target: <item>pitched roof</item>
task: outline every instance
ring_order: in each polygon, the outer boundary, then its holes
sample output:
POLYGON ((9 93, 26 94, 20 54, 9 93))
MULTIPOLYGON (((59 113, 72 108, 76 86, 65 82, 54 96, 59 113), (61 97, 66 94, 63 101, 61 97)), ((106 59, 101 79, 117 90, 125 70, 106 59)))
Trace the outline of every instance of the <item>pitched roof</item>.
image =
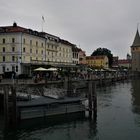
POLYGON ((138 30, 138 28, 133 42, 133 43, 131 47, 140 47, 140 36, 138 30))

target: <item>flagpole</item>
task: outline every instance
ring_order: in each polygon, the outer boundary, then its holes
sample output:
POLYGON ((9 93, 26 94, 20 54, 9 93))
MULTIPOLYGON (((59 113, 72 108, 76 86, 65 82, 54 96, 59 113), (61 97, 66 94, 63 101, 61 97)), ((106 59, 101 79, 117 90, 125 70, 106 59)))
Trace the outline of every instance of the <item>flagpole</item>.
POLYGON ((42 16, 42 33, 43 31, 44 23, 45 21, 44 16, 42 16))

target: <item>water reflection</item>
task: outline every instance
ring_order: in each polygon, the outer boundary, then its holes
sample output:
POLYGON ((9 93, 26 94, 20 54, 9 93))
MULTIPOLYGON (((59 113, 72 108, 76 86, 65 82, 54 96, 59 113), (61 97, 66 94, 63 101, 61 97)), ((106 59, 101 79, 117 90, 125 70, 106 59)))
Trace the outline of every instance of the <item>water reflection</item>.
POLYGON ((17 130, 11 130, 5 131, 4 136, 4 140, 26 140, 24 139, 29 140, 33 139, 36 140, 42 140, 49 139, 54 140, 58 139, 63 140, 80 140, 84 138, 85 139, 94 139, 92 138, 96 137, 97 131, 97 125, 95 120, 89 120, 89 118, 87 118, 86 119, 85 114, 78 113, 80 114, 72 114, 64 117, 61 116, 57 118, 52 118, 48 120, 42 118, 33 120, 25 121, 21 123, 17 130), (77 137, 78 135, 78 139, 77 137))
POLYGON ((140 79, 133 79, 132 82, 132 87, 131 91, 132 97, 132 104, 133 106, 132 111, 135 113, 140 114, 140 79))
POLYGON ((27 123, 23 122, 23 126, 18 129, 18 130, 14 132, 10 132, 7 134, 5 134, 5 140, 11 140, 9 139, 18 140, 47 140, 45 139, 52 140, 95 140, 126 140, 124 139, 130 140, 134 139, 135 140, 140 139, 140 134, 139 136, 140 128, 140 84, 140 80, 136 79, 131 81, 123 83, 116 83, 115 85, 106 87, 98 88, 97 91, 98 99, 97 120, 93 121, 83 117, 76 118, 73 116, 69 116, 69 118, 63 119, 58 118, 59 122, 53 119, 53 121, 41 120, 33 121, 33 124, 31 121, 27 123))
POLYGON ((9 139, 18 140, 32 140, 30 139, 37 140, 47 140, 45 139, 52 140, 76 140, 89 139, 89 140, 93 139, 97 139, 97 126, 95 121, 87 119, 83 119, 73 120, 73 117, 70 122, 70 120, 65 123, 60 123, 53 125, 51 123, 50 127, 49 124, 42 125, 38 127, 30 129, 23 129, 23 128, 14 132, 12 131, 5 135, 4 140, 11 140, 9 139))

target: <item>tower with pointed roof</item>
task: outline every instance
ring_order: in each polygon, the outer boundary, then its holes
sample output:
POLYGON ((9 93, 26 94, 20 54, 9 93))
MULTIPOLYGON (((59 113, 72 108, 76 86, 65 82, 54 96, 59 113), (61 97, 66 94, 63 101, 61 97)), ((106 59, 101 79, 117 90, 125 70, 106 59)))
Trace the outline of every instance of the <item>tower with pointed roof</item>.
POLYGON ((132 71, 135 72, 140 72, 140 37, 138 29, 137 29, 135 37, 133 43, 131 47, 132 61, 132 71))

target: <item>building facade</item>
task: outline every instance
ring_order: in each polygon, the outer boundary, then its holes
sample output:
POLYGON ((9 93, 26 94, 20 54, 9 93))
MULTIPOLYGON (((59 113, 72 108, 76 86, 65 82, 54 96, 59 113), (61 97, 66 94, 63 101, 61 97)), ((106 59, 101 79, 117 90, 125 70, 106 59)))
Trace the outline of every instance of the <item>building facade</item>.
POLYGON ((56 67, 62 65, 73 65, 73 58, 73 51, 72 47, 75 46, 76 48, 76 46, 69 42, 65 40, 63 40, 56 36, 47 33, 34 31, 34 30, 24 28, 19 26, 15 23, 14 22, 13 26, 4 26, 0 27, 0 74, 2 74, 6 72, 16 72, 17 75, 22 74, 26 74, 31 75, 33 69, 32 68, 39 66, 45 66, 49 65, 56 66, 56 67))
POLYGON ((130 69, 131 67, 131 60, 127 59, 119 59, 118 62, 118 66, 119 68, 123 68, 130 69))
POLYGON ((91 67, 94 68, 108 68, 109 66, 109 61, 107 56, 101 55, 103 56, 86 56, 86 64, 91 67))
POLYGON ((79 64, 81 64, 85 65, 86 63, 86 55, 85 51, 84 51, 81 49, 80 48, 79 55, 79 64))
POLYGON ((79 64, 79 55, 80 49, 75 46, 77 45, 73 45, 72 48, 72 60, 73 64, 79 64))

